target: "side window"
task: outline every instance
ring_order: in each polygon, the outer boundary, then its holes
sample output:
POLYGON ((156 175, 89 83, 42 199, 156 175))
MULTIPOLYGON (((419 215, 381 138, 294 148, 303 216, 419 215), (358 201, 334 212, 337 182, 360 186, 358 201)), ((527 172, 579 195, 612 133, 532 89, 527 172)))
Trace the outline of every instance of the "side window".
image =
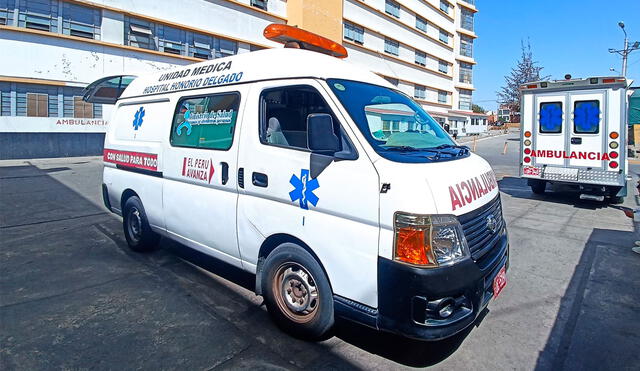
POLYGON ((240 99, 239 93, 228 93, 185 98, 179 100, 174 116, 171 130, 170 141, 172 146, 220 150, 228 150, 232 144, 237 118, 240 99))
POLYGON ((599 100, 589 100, 587 101, 575 101, 574 106, 574 114, 573 118, 574 122, 574 133, 579 134, 598 134, 600 126, 600 115, 599 100))
POLYGON ((562 102, 546 102, 540 103, 539 118, 539 133, 552 133, 554 134, 562 132, 562 117, 563 113, 562 108, 562 102))
POLYGON ((333 121, 334 131, 344 144, 345 139, 341 134, 340 124, 320 94, 313 88, 309 86, 288 86, 263 91, 261 95, 261 114, 260 139, 263 144, 280 146, 304 150, 308 150, 307 141, 307 117, 311 114, 324 113, 331 114, 333 121))

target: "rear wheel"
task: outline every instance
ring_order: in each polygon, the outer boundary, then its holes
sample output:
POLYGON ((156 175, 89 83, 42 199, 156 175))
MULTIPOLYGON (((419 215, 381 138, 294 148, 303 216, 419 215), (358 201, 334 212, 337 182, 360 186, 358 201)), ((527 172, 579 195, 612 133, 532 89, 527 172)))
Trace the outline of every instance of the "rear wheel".
POLYGON ((539 195, 544 194, 546 190, 546 181, 536 180, 535 181, 531 181, 529 185, 530 185, 532 192, 539 195))
POLYGON ((333 297, 331 288, 322 268, 312 255, 302 248, 292 243, 285 243, 276 248, 266 259, 262 271, 263 293, 268 310, 275 323, 284 331, 294 336, 305 339, 318 340, 326 338, 334 323, 333 297))
POLYGON ((123 209, 123 228, 126 240, 131 249, 138 252, 146 252, 151 251, 157 248, 158 243, 160 236, 153 232, 148 222, 144 208, 140 199, 136 196, 131 196, 125 203, 123 209))

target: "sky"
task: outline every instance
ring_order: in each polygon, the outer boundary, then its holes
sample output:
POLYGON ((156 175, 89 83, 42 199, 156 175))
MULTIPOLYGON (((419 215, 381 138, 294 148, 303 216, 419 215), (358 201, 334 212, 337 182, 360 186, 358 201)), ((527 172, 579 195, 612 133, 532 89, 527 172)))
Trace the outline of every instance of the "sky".
MULTIPOLYGON (((624 21, 630 44, 640 40, 640 0, 476 0, 475 31, 479 38, 474 41, 474 58, 478 64, 474 67, 474 103, 488 110, 496 110, 496 93, 504 83, 504 78, 516 65, 521 53, 521 40, 530 41, 534 59, 543 67, 542 75, 551 75, 551 79, 563 79, 565 74, 570 73, 574 78, 583 77, 620 75, 622 62, 621 55, 608 53, 608 48, 623 49, 624 34, 618 25, 618 21, 624 21), (609 71, 612 66, 617 72, 609 71)), ((635 80, 632 86, 640 86, 640 49, 630 53, 628 58, 627 77, 635 80)))

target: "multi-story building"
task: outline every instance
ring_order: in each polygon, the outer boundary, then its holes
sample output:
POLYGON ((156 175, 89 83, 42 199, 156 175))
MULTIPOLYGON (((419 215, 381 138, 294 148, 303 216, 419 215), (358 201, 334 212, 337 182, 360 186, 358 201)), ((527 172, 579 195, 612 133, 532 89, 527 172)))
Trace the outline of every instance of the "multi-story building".
POLYGON ((0 158, 85 154, 99 151, 110 112, 111 106, 86 103, 80 97, 82 88, 98 78, 111 75, 139 75, 152 71, 279 45, 263 38, 263 30, 269 23, 285 23, 307 29, 334 40, 342 40, 350 55, 349 59, 384 77, 421 103, 440 122, 462 135, 484 118, 471 114, 473 68, 474 16, 476 9, 473 0, 185 0, 177 2, 157 0, 0 0, 0 48, 4 52, 0 62, 0 158))

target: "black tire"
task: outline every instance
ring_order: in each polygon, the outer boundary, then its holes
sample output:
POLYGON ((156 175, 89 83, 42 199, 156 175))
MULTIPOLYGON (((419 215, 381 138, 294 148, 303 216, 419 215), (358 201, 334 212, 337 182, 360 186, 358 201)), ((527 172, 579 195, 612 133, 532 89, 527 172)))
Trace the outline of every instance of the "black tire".
POLYGON ((534 194, 541 195, 545 193, 546 189, 546 182, 544 181, 534 181, 536 182, 531 182, 530 185, 531 189, 534 194))
POLYGON ((314 257, 300 246, 292 243, 284 243, 271 252, 266 259, 262 271, 262 291, 267 308, 274 322, 284 331, 296 337, 307 340, 322 340, 327 338, 334 324, 334 314, 332 290, 323 270, 314 257))
POLYGON ((125 237, 131 250, 138 252, 147 252, 155 250, 157 248, 160 236, 152 231, 145 213, 141 200, 136 196, 132 196, 126 200, 123 209, 123 228, 125 237))

